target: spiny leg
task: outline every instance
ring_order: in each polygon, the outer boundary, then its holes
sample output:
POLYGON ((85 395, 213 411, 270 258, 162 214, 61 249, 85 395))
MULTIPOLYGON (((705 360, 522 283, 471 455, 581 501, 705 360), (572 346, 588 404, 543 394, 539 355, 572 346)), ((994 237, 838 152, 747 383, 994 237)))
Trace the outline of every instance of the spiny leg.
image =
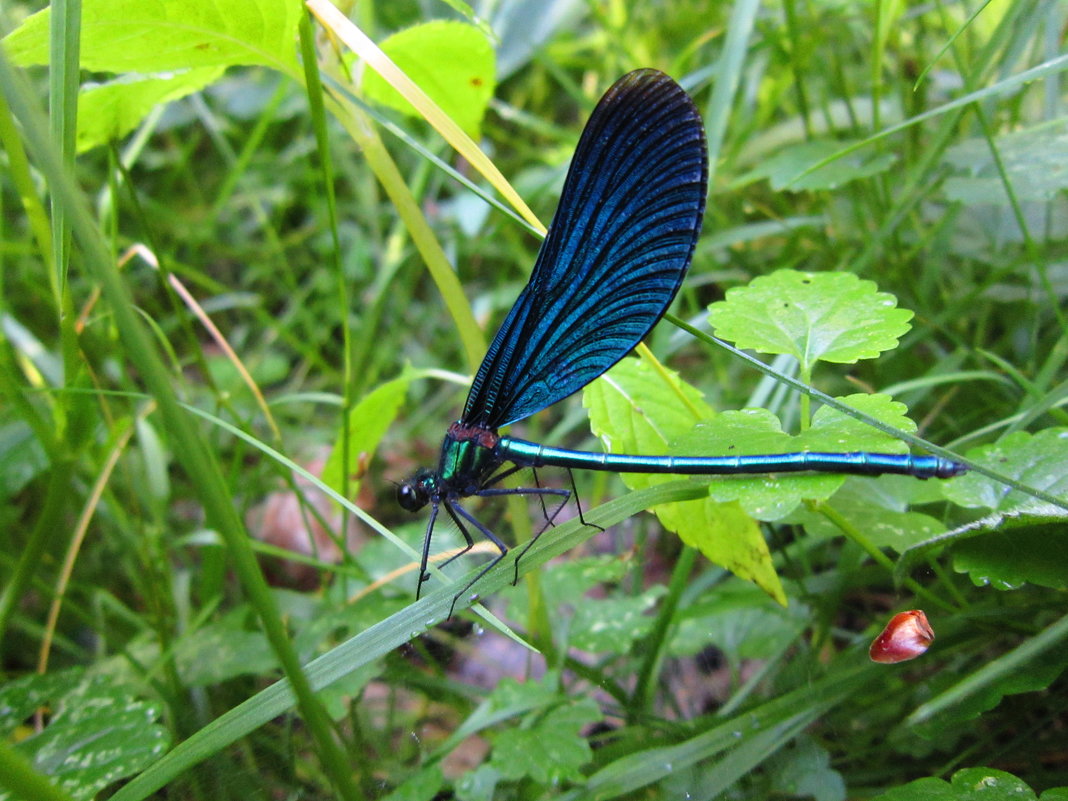
MULTIPOLYGON (((545 503, 545 494, 539 492, 538 496, 543 510, 543 517, 546 521, 548 523, 550 519, 548 513, 545 503)), ((532 474, 536 488, 541 489, 540 482, 535 468, 531 468, 532 474)))
POLYGON ((467 529, 457 517, 453 509, 453 505, 446 501, 444 504, 447 512, 456 525, 466 542, 466 546, 440 564, 438 569, 443 569, 454 561, 468 552, 474 547, 474 542, 470 534, 467 529))
POLYGON ((584 519, 581 503, 580 496, 577 491, 577 488, 571 468, 566 468, 569 478, 578 513, 579 519, 582 525, 594 528, 603 533, 605 529, 597 524, 590 523, 584 519))
MULTIPOLYGON (((455 595, 450 606, 448 618, 452 617, 456 602, 476 583, 500 562, 508 552, 507 546, 489 529, 458 504, 454 505, 446 503, 446 510, 463 533, 470 544, 471 539, 469 534, 457 515, 461 516, 477 529, 485 537, 497 547, 500 553, 493 559, 469 582, 455 595)), ((470 546, 461 553, 463 553, 470 549, 470 546)))
MULTIPOLYGON (((476 494, 480 497, 491 496, 525 495, 538 495, 544 509, 544 496, 556 496, 563 499, 550 515, 546 510, 545 517, 545 522, 522 549, 517 559, 523 555, 540 535, 552 525, 555 518, 566 505, 572 493, 568 490, 554 488, 539 487, 535 488, 493 488, 481 490, 476 494)), ((513 581, 513 586, 518 580, 518 567, 516 567, 516 575, 513 581)))
MULTIPOLYGON (((496 494, 533 494, 538 496, 542 507, 544 520, 549 521, 550 517, 544 501, 544 496, 548 494, 563 494, 559 491, 547 490, 541 486, 536 469, 529 465, 535 484, 535 488, 495 488, 495 485, 529 466, 522 464, 513 464, 490 478, 482 486, 482 490, 475 494, 481 495, 496 494)), ((574 486, 573 476, 571 485, 574 486)))
POLYGON ((433 530, 439 507, 436 501, 432 507, 424 539, 421 557, 419 576, 417 583, 416 600, 420 599, 422 584, 429 579, 429 574, 427 569, 429 558, 429 553, 433 530))
MULTIPOLYGON (((562 500, 550 515, 546 513, 545 523, 530 539, 519 552, 515 559, 513 585, 518 584, 518 566, 519 562, 532 546, 549 527, 554 525, 555 518, 564 508, 573 495, 572 491, 552 488, 541 488, 535 493, 541 496, 542 504, 544 509, 544 495, 551 495, 562 496, 562 500)), ((574 484, 572 480, 573 489, 574 484)))

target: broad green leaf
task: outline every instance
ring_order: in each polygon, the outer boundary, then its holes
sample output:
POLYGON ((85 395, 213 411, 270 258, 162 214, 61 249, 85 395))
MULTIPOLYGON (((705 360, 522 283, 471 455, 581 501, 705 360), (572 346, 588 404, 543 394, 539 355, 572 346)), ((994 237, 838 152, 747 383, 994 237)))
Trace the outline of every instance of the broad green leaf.
POLYGON ((79 153, 120 139, 138 126, 152 108, 157 105, 184 97, 217 80, 224 71, 224 67, 205 67, 197 69, 154 75, 127 75, 107 83, 83 88, 78 99, 78 116, 77 149, 79 153))
POLYGON ((493 801, 496 797, 496 786, 502 777, 499 771, 488 763, 483 763, 476 770, 465 772, 457 781, 455 785, 456 798, 460 801, 493 801))
MULTIPOLYGON (((993 142, 1006 176, 1019 201, 1050 201, 1068 186, 1068 126, 1062 120, 1052 125, 1047 124, 998 136, 993 142)), ((989 204, 1006 205, 1010 202, 1003 179, 995 162, 990 140, 984 138, 972 138, 947 149, 944 160, 962 173, 945 180, 944 189, 948 199, 968 205, 989 204)))
POLYGON ((735 666, 748 659, 768 659, 780 653, 811 624, 809 613, 804 606, 792 600, 788 607, 770 603, 766 594, 752 584, 735 579, 731 579, 714 587, 698 599, 680 609, 678 625, 669 645, 671 656, 693 656, 711 644, 718 647, 735 666))
MULTIPOLYGON (((589 412, 592 430, 608 452, 642 454, 665 454, 671 441, 684 434, 696 423, 712 416, 713 411, 704 401, 700 392, 680 379, 677 373, 652 360, 631 358, 622 360, 583 391, 583 404, 589 412)), ((642 474, 622 474, 622 480, 631 489, 644 488, 670 479, 665 477, 642 474)))
MULTIPOLYGON (((904 453, 909 449, 905 443, 853 417, 844 414, 830 406, 822 405, 814 413, 811 426, 795 439, 795 445, 800 445, 800 450, 821 451, 862 451, 904 453)), ((903 403, 893 400, 891 396, 879 393, 857 393, 837 399, 881 422, 908 433, 915 433, 918 427, 908 416, 908 407, 903 403)))
POLYGON ((457 745, 463 740, 491 726, 525 715, 532 710, 552 707, 561 701, 560 678, 558 671, 548 670, 540 680, 519 681, 510 677, 505 677, 500 680, 489 695, 449 737, 442 749, 457 745))
MULTIPOLYGON (((137 699, 126 687, 113 683, 110 678, 97 677, 85 681, 58 699, 58 709, 44 730, 20 742, 17 746, 39 771, 49 776, 75 799, 91 799, 102 789, 121 779, 139 772, 157 760, 170 745, 170 736, 167 729, 153 722, 162 715, 161 704, 137 699)), ((0 799, 11 798, 8 794, 0 792, 0 799)))
POLYGON ((817 801, 844 801, 846 794, 845 783, 840 773, 830 767, 830 753, 809 737, 801 737, 793 744, 773 756, 768 765, 771 788, 777 796, 793 798, 811 798, 817 801))
MULTIPOLYGON (((454 21, 434 21, 414 26, 391 36, 381 43, 382 50, 450 117, 473 139, 479 139, 481 121, 496 86, 494 52, 485 34, 472 25, 454 21)), ((363 80, 363 91, 368 98, 411 116, 419 116, 415 108, 374 71, 366 70, 363 80)))
POLYGON ((937 714, 923 713, 924 717, 909 727, 911 734, 927 740, 951 744, 968 729, 960 724, 972 723, 991 710, 1001 705, 1007 696, 1048 691, 1051 686, 1057 686, 1068 665, 1068 644, 1060 633, 1037 649, 1033 647, 1049 630, 1064 628, 1060 622, 1017 645, 1009 630, 1019 622, 1019 609, 1006 608, 994 613, 992 608, 985 612, 977 612, 976 617, 957 622, 968 628, 956 631, 955 638, 967 636, 977 640, 980 651, 985 655, 981 668, 962 675, 954 672, 933 676, 917 699, 923 702, 920 710, 932 703, 938 706, 937 714), (1008 652, 1000 653, 1007 643, 1015 645, 1008 652), (942 703, 945 698, 953 699, 948 703, 942 703))
MULTIPOLYGON (((221 353, 212 353, 206 357, 205 361, 213 382, 219 391, 246 397, 250 396, 246 378, 238 369, 234 362, 228 355, 221 353)), ((254 383, 260 387, 284 380, 290 373, 290 361, 280 350, 268 349, 245 365, 254 383)))
POLYGON ((49 462, 43 447, 30 426, 22 421, 12 421, 0 427, 0 452, 6 456, 0 460, 0 499, 6 500, 12 497, 48 467, 49 462))
POLYGON ((50 706, 66 693, 79 686, 83 680, 84 671, 81 667, 65 669, 45 674, 32 673, 0 684, 0 736, 8 737, 39 708, 50 706))
MULTIPOLYGON (((1056 496, 1068 498, 1068 428, 1052 428, 1033 434, 1026 432, 1015 432, 996 443, 971 450, 965 455, 970 459, 1030 486, 1056 496)), ((1003 512, 1034 505, 1034 498, 1015 490, 1008 491, 1002 483, 973 472, 946 484, 946 498, 960 505, 971 508, 986 508, 1003 512)))
POLYGON ((858 150, 821 167, 795 181, 790 181, 816 164, 854 143, 847 140, 803 142, 787 146, 776 154, 766 159, 743 180, 767 177, 772 189, 776 191, 831 190, 836 189, 852 181, 881 173, 890 168, 898 159, 893 153, 877 153, 869 149, 858 150))
MULTIPOLYGON (((225 67, 237 65, 262 65, 294 74, 298 69, 295 40, 301 5, 287 0, 247 0, 243 2, 221 4, 212 0, 171 0, 167 2, 145 2, 141 0, 86 0, 82 5, 80 57, 82 69, 114 73, 155 73, 206 67, 225 67)), ((21 66, 48 64, 49 55, 49 8, 31 16, 3 40, 8 57, 21 66)))
POLYGON ((432 801, 437 795, 444 785, 444 777, 439 763, 434 763, 416 771, 394 790, 384 797, 384 801, 432 801))
MULTIPOLYGON (((997 512, 945 533, 914 544, 904 555, 895 568, 896 575, 902 576, 921 559, 948 547, 962 556, 963 561, 957 563, 958 569, 971 573, 972 580, 978 584, 1008 589, 1026 581, 1049 586, 1063 586, 1065 563, 1065 527, 1068 523, 1068 513, 1062 508, 1043 503, 1031 503, 1016 506, 1007 512, 997 512), (990 538, 990 543, 970 546, 969 541, 990 538), (1048 552, 1049 565, 1043 563, 1048 552)), ((946 488, 947 496, 952 485, 951 481, 946 488)))
MULTIPOLYGON (((625 359, 584 390, 583 403, 589 411, 592 430, 610 452, 657 455, 672 452, 671 444, 686 436, 694 424, 711 417, 712 411, 698 392, 680 379, 677 374, 648 359, 625 359)), ((697 548, 709 559, 741 577, 754 582, 782 604, 786 597, 773 568, 769 551, 758 525, 736 505, 719 503, 715 500, 699 499, 656 507, 654 511, 665 527, 676 532, 685 543, 697 548)), ((623 474, 622 481, 634 490, 674 479, 670 476, 643 474, 623 474)))
POLYGON ((991 768, 977 767, 963 769, 954 774, 951 783, 935 777, 922 778, 896 788, 876 797, 871 801, 1035 801, 1036 795, 1026 783, 1011 774, 991 768))
MULTIPOLYGON (((348 419, 348 468, 357 475, 348 485, 348 493, 353 496, 358 491, 364 463, 375 452, 383 436, 395 419, 414 375, 406 371, 402 375, 375 388, 351 409, 348 419)), ((343 448, 344 442, 343 432, 340 432, 322 473, 322 481, 338 492, 342 491, 343 448)))
POLYGON ((265 637, 261 632, 245 630, 238 623, 249 614, 246 609, 237 609, 238 614, 230 614, 221 620, 203 627, 179 641, 175 655, 184 684, 191 687, 215 685, 240 675, 269 676, 278 669, 278 663, 265 637))
MULTIPOLYGON (((599 598, 588 596, 591 590, 607 583, 618 583, 633 567, 625 561, 611 556, 596 556, 569 560, 552 566, 541 574, 542 595, 550 607, 550 617, 556 620, 567 619, 568 646, 597 653, 626 653, 633 642, 648 633, 653 621, 645 613, 665 590, 660 584, 636 596, 599 598)), ((520 621, 528 616, 529 594, 522 585, 502 592, 509 599, 508 616, 520 621)))
POLYGON ((569 647, 592 653, 625 655, 629 652, 633 644, 648 634, 652 627, 653 618, 646 614, 666 591, 664 585, 657 585, 636 596, 598 599, 587 599, 575 609, 571 624, 567 630, 569 647))
POLYGON ((738 504, 721 501, 714 497, 676 503, 653 508, 664 527, 676 532, 684 543, 699 550, 710 561, 724 567, 740 578, 751 581, 782 605, 787 603, 786 596, 775 570, 771 555, 759 525, 753 517, 738 504))
POLYGON ((574 703, 566 703, 546 713, 536 712, 531 714, 520 727, 503 730, 496 736, 490 763, 504 778, 518 780, 528 777, 543 785, 555 784, 564 781, 580 781, 584 777, 580 769, 592 760, 592 752, 588 742, 580 733, 585 726, 601 719, 601 711, 593 698, 587 696, 574 703))
MULTIPOLYGON (((548 602, 557 607, 574 606, 587 602, 587 594, 599 585, 618 582, 633 568, 626 561, 610 556, 596 556, 574 558, 554 565, 549 569, 542 571, 540 579, 543 594, 548 602)), ((529 593, 523 588, 518 586, 504 592, 509 599, 508 615, 515 619, 524 619, 529 612, 529 593)))
POLYGON ((709 320, 717 335, 742 347, 766 353, 793 355, 800 363, 803 375, 807 375, 816 361, 852 363, 864 358, 876 358, 881 352, 895 348, 899 338, 909 330, 912 311, 896 308, 896 299, 890 294, 878 292, 873 282, 863 281, 851 273, 811 273, 780 269, 769 276, 756 278, 747 286, 728 290, 725 300, 709 305, 709 320))
MULTIPOLYGON (((900 553, 911 547, 945 533, 947 527, 939 520, 926 514, 908 510, 908 499, 887 494, 886 487, 913 485, 921 483, 910 477, 885 477, 879 480, 851 477, 835 495, 833 503, 834 511, 847 521, 877 547, 888 548, 900 553)), ((834 537, 842 535, 841 529, 824 515, 802 507, 788 517, 788 522, 802 524, 810 535, 834 537)))
POLYGON ((1068 590, 1068 529, 1063 519, 1053 523, 1022 526, 1007 526, 978 537, 963 541, 952 548, 954 567, 958 572, 968 573, 974 583, 980 586, 989 585, 999 589, 1013 589, 1028 583, 1060 590, 1068 590))

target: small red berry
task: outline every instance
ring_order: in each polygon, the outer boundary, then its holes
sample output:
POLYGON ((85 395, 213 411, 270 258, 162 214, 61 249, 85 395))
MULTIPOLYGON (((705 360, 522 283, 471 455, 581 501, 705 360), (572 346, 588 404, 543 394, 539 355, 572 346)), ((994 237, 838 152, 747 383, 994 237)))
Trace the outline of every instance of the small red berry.
POLYGON ((909 610, 895 615, 880 634, 873 642, 869 650, 869 655, 872 661, 884 664, 892 664, 910 660, 922 655, 929 647, 935 636, 923 610, 909 610))

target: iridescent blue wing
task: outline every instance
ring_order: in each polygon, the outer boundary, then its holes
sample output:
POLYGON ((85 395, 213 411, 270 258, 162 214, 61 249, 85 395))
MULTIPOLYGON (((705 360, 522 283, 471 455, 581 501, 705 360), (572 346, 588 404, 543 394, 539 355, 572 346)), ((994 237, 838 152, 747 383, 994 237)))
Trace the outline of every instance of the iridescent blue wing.
POLYGON ((496 335, 473 382, 462 418, 465 423, 495 429, 526 417, 578 391, 624 357, 658 321, 680 286, 694 250, 704 212, 707 178, 707 155, 702 121, 690 98, 669 76, 647 68, 626 74, 609 89, 593 112, 580 139, 563 188, 560 203, 540 251, 530 279, 496 335))

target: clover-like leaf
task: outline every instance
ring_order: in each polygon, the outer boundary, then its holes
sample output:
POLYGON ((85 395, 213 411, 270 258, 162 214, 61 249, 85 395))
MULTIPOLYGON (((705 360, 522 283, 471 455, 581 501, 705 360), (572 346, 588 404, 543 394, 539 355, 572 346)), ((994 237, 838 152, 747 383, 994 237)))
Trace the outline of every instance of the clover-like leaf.
POLYGON ((862 280, 850 273, 811 273, 780 269, 769 276, 754 279, 748 286, 728 290, 725 300, 709 305, 709 320, 717 335, 742 347, 766 353, 793 355, 800 363, 803 375, 808 375, 816 361, 853 364, 860 359, 877 357, 881 352, 895 348, 899 338, 908 331, 912 311, 896 308, 896 300, 891 294, 878 292, 874 283, 862 280))
POLYGON ((524 721, 525 725, 500 732, 495 739, 491 764, 504 777, 515 780, 528 777, 542 784, 551 784, 566 780, 582 780, 581 768, 592 760, 592 753, 588 741, 579 734, 585 725, 601 720, 602 714, 593 698, 585 697, 575 703, 568 703, 546 713, 535 712, 524 721))
POLYGON ((85 672, 79 667, 43 674, 30 674, 6 682, 0 686, 0 736, 8 737, 38 709, 50 705, 65 692, 79 685, 85 672))

